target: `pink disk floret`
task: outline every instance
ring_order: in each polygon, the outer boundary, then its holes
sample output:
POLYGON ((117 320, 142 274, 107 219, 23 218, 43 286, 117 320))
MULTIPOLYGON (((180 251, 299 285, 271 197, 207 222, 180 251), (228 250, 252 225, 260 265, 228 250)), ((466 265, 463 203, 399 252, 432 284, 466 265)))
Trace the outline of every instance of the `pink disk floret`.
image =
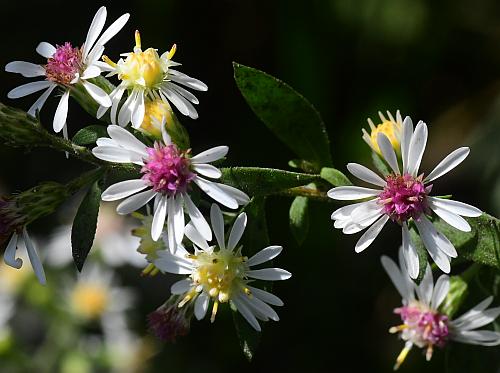
POLYGON ((69 42, 67 42, 62 45, 56 45, 56 50, 52 57, 48 59, 47 64, 45 67, 47 78, 58 83, 67 85, 73 80, 75 76, 82 68, 81 56, 81 52, 79 48, 73 48, 69 42))
POLYGON ((382 192, 379 196, 379 203, 383 204, 384 212, 393 220, 401 223, 411 218, 417 219, 423 212, 427 210, 427 202, 426 197, 430 188, 426 188, 422 181, 422 175, 416 178, 408 174, 403 175, 390 175, 386 177, 387 184, 382 192))
POLYGON ((189 185, 196 175, 190 170, 190 162, 185 153, 180 151, 175 144, 167 145, 162 145, 156 142, 154 147, 145 149, 149 156, 146 160, 141 172, 143 173, 142 179, 152 186, 154 191, 161 193, 165 195, 173 196, 177 194, 186 192, 189 185))
POLYGON ((429 310, 423 310, 419 307, 405 306, 395 310, 395 313, 399 314, 404 324, 414 333, 418 336, 418 339, 428 345, 443 347, 446 345, 449 333, 448 322, 448 316, 429 310))

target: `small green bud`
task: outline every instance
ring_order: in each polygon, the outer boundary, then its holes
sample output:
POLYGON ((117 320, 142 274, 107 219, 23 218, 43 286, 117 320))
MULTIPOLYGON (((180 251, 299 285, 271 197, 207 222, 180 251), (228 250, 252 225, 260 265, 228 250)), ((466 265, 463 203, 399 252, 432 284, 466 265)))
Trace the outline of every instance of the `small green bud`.
POLYGON ((450 288, 447 296, 441 306, 441 311, 445 314, 451 319, 459 309, 462 304, 466 298, 468 293, 468 284, 462 277, 458 276, 452 276, 450 279, 450 288))

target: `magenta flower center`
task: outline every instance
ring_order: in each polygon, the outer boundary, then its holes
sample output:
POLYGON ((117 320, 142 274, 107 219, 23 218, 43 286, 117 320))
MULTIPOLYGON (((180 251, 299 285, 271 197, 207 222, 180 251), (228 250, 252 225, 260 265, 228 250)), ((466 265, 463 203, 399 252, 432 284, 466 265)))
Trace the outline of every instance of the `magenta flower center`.
POLYGON ((379 202, 383 205, 384 211, 391 219, 400 223, 406 221, 411 218, 417 219, 427 208, 427 204, 426 197, 429 190, 425 188, 421 176, 416 178, 408 174, 403 175, 390 175, 386 177, 387 184, 384 188, 383 192, 379 195, 379 202))
POLYGON ((190 182, 194 179, 195 175, 190 168, 190 162, 185 153, 180 151, 175 144, 165 146, 156 142, 155 147, 146 149, 149 156, 141 170, 143 174, 142 179, 152 186, 154 191, 170 196, 186 192, 190 182))
POLYGON ((67 42, 62 45, 57 45, 56 50, 52 57, 48 59, 46 66, 45 65, 47 79, 54 81, 61 84, 68 85, 75 77, 78 72, 82 69, 81 52, 79 48, 73 48, 69 42, 67 42))
POLYGON ((449 335, 448 320, 447 316, 434 311, 416 306, 405 306, 395 310, 395 313, 399 314, 403 322, 403 327, 400 327, 403 339, 410 340, 419 347, 432 346, 445 347, 449 335))

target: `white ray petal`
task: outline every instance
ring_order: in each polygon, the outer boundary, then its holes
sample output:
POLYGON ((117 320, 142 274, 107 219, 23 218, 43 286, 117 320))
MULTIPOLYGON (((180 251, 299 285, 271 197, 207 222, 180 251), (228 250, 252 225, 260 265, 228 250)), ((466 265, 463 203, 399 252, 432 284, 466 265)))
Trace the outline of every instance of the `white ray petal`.
POLYGON ((413 135, 413 124, 411 119, 408 115, 404 121, 402 125, 401 151, 402 160, 403 166, 403 173, 406 174, 408 173, 408 158, 410 146, 411 139, 413 135))
POLYGON ((209 246, 206 240, 205 239, 195 227, 193 223, 193 221, 190 222, 190 223, 186 225, 185 230, 185 234, 188 239, 203 250, 205 251, 209 251, 209 246))
POLYGON ((225 248, 225 240, 224 225, 224 221, 222 213, 218 205, 214 203, 211 205, 210 216, 213 231, 216 237, 217 242, 222 250, 225 248))
POLYGON ((39 81, 27 83, 23 85, 17 87, 8 92, 7 97, 11 99, 15 99, 26 96, 44 89, 48 88, 54 84, 53 82, 45 80, 39 81))
POLYGON ((129 95, 123 105, 122 105, 118 114, 118 124, 123 127, 124 127, 131 121, 131 117, 132 113, 135 108, 136 104, 137 96, 139 92, 138 90, 133 90, 133 91, 129 93, 129 95))
POLYGON ((371 170, 364 166, 356 163, 347 163, 347 168, 351 174, 360 179, 368 183, 384 187, 386 186, 386 182, 381 177, 371 170))
POLYGON ((103 6, 98 9, 95 15, 90 26, 83 46, 82 55, 83 60, 85 60, 90 50, 94 44, 102 30, 104 26, 106 19, 107 13, 106 8, 103 6))
POLYGON ((122 147, 126 149, 131 150, 143 155, 145 157, 149 156, 146 151, 147 146, 140 141, 131 133, 125 129, 119 126, 114 125, 110 125, 107 127, 107 131, 111 138, 122 147))
POLYGON ((359 253, 366 249, 373 242, 389 219, 389 215, 384 215, 378 220, 362 235, 358 241, 355 246, 355 252, 359 253))
POLYGON ((196 110, 192 104, 181 95, 175 91, 174 91, 169 88, 162 87, 162 92, 173 105, 184 115, 188 116, 193 119, 198 119, 198 114, 196 110))
POLYGON ((145 113, 144 93, 143 91, 139 91, 137 95, 136 103, 134 109, 131 114, 132 116, 131 115, 132 126, 137 129, 141 126, 144 119, 145 113))
POLYGON ((263 280, 268 281, 272 281, 285 280, 291 278, 291 273, 283 269, 277 268, 263 268, 265 269, 250 270, 246 272, 246 275, 251 278, 263 280))
POLYGON ((33 242, 29 236, 25 226, 23 229, 23 238, 27 251, 29 259, 34 272, 40 284, 45 285, 46 283, 46 278, 43 266, 40 259, 36 248, 33 242))
POLYGON ((173 213, 172 218, 176 244, 178 245, 181 243, 184 236, 185 221, 184 212, 184 208, 183 197, 181 194, 177 194, 173 199, 173 213))
POLYGON ((55 113, 53 121, 53 128, 56 133, 60 132, 63 128, 65 126, 67 117, 68 109, 69 91, 65 91, 60 100, 55 113))
POLYGON ((274 321, 279 321, 279 317, 277 313, 268 305, 257 297, 245 297, 247 298, 242 298, 246 300, 248 305, 256 311, 264 316, 268 319, 270 319, 274 321))
POLYGON ((379 203, 378 199, 374 199, 376 200, 371 200, 363 203, 353 210, 350 216, 351 221, 356 224, 363 225, 361 226, 366 226, 366 222, 371 220, 374 216, 381 216, 383 213, 383 206, 379 203))
POLYGON ((39 43, 36 49, 36 52, 40 54, 41 56, 46 58, 48 59, 52 57, 56 51, 56 48, 51 44, 47 42, 42 42, 40 43, 39 43))
POLYGON ((365 198, 378 196, 381 192, 381 190, 372 189, 368 188, 353 186, 339 186, 341 187, 336 187, 329 190, 327 194, 330 198, 338 200, 356 200, 365 198))
POLYGON ((441 304, 444 300, 448 294, 449 289, 450 285, 449 278, 447 275, 441 275, 436 282, 430 305, 432 309, 438 309, 441 304))
POLYGON ((188 291, 192 286, 192 281, 189 279, 184 279, 177 282, 172 285, 170 290, 172 294, 179 295, 184 293, 188 291))
POLYGON ((247 221, 247 217, 246 213, 241 213, 236 219, 232 227, 229 238, 227 248, 231 250, 235 249, 241 238, 243 234, 246 227, 247 221))
POLYGON ((360 203, 356 203, 344 206, 334 211, 331 215, 331 219, 334 220, 339 220, 350 219, 351 214, 355 209, 363 204, 368 203, 366 202, 358 202, 360 203))
POLYGON ((451 339, 459 342, 477 345, 488 346, 496 346, 500 344, 500 332, 493 331, 487 330, 481 330, 477 331, 460 331, 451 335, 451 339))
POLYGON ((184 194, 184 199, 188 214, 195 228, 206 241, 210 241, 212 238, 212 232, 210 227, 208 223, 203 215, 193 202, 188 194, 184 194))
POLYGON ((447 173, 456 167, 466 159, 470 152, 470 149, 467 147, 462 147, 455 150, 445 157, 431 172, 424 180, 425 184, 426 183, 430 182, 438 178, 447 173))
POLYGON ((96 102, 102 106, 106 107, 110 107, 112 104, 111 100, 106 92, 102 89, 96 85, 87 81, 83 80, 81 82, 84 87, 89 94, 96 102))
POLYGON ((217 187, 235 200, 238 204, 239 205, 243 205, 247 204, 250 200, 250 198, 247 194, 240 190, 234 187, 220 183, 216 183, 217 187))
POLYGON ((427 244, 436 246, 440 250, 444 252, 448 256, 454 258, 458 256, 457 252, 453 245, 442 233, 438 231, 430 221, 423 215, 419 219, 417 226, 420 233, 420 227, 424 227, 425 240, 423 236, 422 239, 427 248, 427 244))
POLYGON ((108 27, 101 36, 96 42, 95 45, 99 46, 103 46, 121 30, 129 19, 130 15, 129 13, 126 13, 121 16, 108 27))
POLYGON ((163 196, 160 200, 155 210, 151 230, 151 235, 153 240, 156 241, 159 239, 163 231, 164 226, 166 217, 167 207, 167 197, 163 196))
POLYGON ((197 79, 191 77, 183 73, 176 70, 170 69, 169 72, 169 79, 189 87, 196 90, 202 91, 206 91, 208 90, 208 86, 204 83, 197 79))
POLYGON ((101 74, 101 70, 96 66, 92 65, 86 68, 80 78, 83 80, 95 78, 101 74))
POLYGON ((220 159, 226 156, 228 152, 229 148, 226 146, 218 146, 209 149, 198 154, 194 156, 190 159, 192 164, 207 163, 209 163, 220 159))
POLYGON ((450 322, 454 327, 459 328, 472 320, 482 313, 483 311, 487 309, 492 302, 494 297, 489 296, 462 315, 456 319, 450 322))
POLYGON ((41 110, 47 99, 50 95, 52 92, 57 86, 56 84, 53 84, 35 101, 28 111, 28 114, 34 117, 36 116, 36 112, 41 110))
POLYGON ((205 193, 216 201, 229 208, 234 209, 238 208, 238 204, 237 200, 222 189, 215 183, 202 178, 197 175, 193 180, 205 193))
POLYGON ((221 177, 222 175, 221 171, 217 168, 216 167, 209 164, 193 164, 193 169, 198 173, 206 177, 212 178, 213 179, 217 179, 221 177))
POLYGON ((408 271, 410 278, 415 279, 418 277, 419 271, 419 259, 417 249, 415 245, 412 241, 406 222, 402 226, 402 245, 404 257, 405 265, 408 271))
POLYGON ((248 288, 254 296, 267 303, 276 306, 283 306, 284 304, 282 300, 273 294, 268 292, 261 289, 250 286, 247 286, 248 288))
POLYGON ((428 197, 430 201, 433 205, 443 209, 447 210, 455 214, 468 217, 478 217, 482 214, 481 210, 475 207, 465 203, 453 200, 439 198, 437 197, 428 197))
POLYGON ((16 73, 20 74, 25 77, 30 77, 45 76, 45 69, 40 65, 27 62, 23 61, 15 61, 8 63, 5 67, 6 72, 16 73))
POLYGON ((384 158, 394 172, 394 173, 398 174, 400 173, 396 154, 392 145, 388 137, 384 133, 379 132, 377 136, 377 143, 379 147, 384 158))
POLYGON ((21 258, 16 258, 18 240, 18 236, 16 232, 14 232, 11 237, 7 246, 5 250, 4 257, 4 262, 8 265, 14 268, 19 269, 22 267, 23 261, 21 258))
POLYGON ((400 270, 394 261, 390 258, 386 256, 381 256, 381 262, 384 269, 390 278, 392 282, 398 291, 402 298, 402 299, 407 301, 411 299, 414 291, 414 287, 408 287, 408 283, 404 277, 400 270))
POLYGON ((257 253, 250 258, 247 263, 250 266, 254 266, 268 261, 271 260, 279 255, 283 249, 281 246, 268 246, 257 253))
POLYGON ((260 332, 261 328, 257 320, 253 314, 248 307, 242 301, 240 297, 235 297, 232 301, 240 313, 254 329, 260 332))
MULTIPOLYGON (((445 252, 440 249, 436 242, 434 234, 435 229, 431 231, 428 230, 428 224, 422 224, 423 219, 427 219, 422 217, 418 220, 420 221, 415 221, 419 232, 423 242, 429 254, 438 267, 445 273, 449 273, 451 268, 449 256, 445 252)), ((432 226, 430 222, 428 223, 432 226)))
POLYGON ((108 187, 102 194, 102 201, 113 201, 121 199, 129 196, 142 190, 146 188, 147 186, 142 179, 135 179, 131 180, 127 180, 116 183, 108 187))
POLYGON ((210 297, 205 293, 203 291, 197 298, 195 302, 194 311, 195 317, 199 320, 203 319, 205 316, 208 309, 210 297))
POLYGON ((427 140, 428 132, 427 125, 423 121, 419 121, 416 127, 411 140, 409 148, 408 159, 408 173, 414 176, 417 176, 422 158, 425 150, 427 140))
POLYGON ((419 299, 424 304, 429 307, 432 298, 434 286, 432 272, 431 268, 429 264, 427 264, 424 276, 422 280, 418 286, 416 286, 416 292, 419 299))
POLYGON ((178 256, 174 255, 168 251, 164 250, 162 251, 158 251, 158 258, 154 261, 154 265, 163 272, 171 273, 176 274, 185 274, 190 275, 193 270, 192 263, 188 259, 178 256))
MULTIPOLYGON (((133 151, 119 147, 106 145, 100 145, 93 148, 92 151, 93 155, 98 158, 106 161, 120 163, 133 163, 141 165, 143 164, 143 155, 133 151)), ((101 143, 106 140, 100 140, 101 143)))
POLYGON ((122 215, 126 215, 131 213, 139 209, 149 202, 156 194, 158 193, 151 189, 152 190, 147 190, 136 194, 129 197, 124 200, 117 206, 116 210, 118 214, 122 215))
POLYGON ((441 208, 434 205, 430 202, 429 206, 437 215, 447 223, 457 229, 464 232, 471 232, 471 227, 465 219, 458 215, 445 209, 441 209, 441 208))
POLYGON ((171 82, 166 82, 165 81, 164 86, 169 89, 176 92, 177 94, 181 95, 189 101, 193 103, 194 104, 199 104, 199 101, 195 95, 183 88, 171 82))

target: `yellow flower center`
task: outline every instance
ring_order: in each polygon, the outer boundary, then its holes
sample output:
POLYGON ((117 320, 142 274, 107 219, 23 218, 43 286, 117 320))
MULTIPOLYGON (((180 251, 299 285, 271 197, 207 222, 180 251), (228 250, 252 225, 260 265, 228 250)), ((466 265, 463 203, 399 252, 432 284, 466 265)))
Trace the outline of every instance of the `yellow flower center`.
POLYGON ((130 53, 122 64, 120 64, 120 70, 119 79, 130 82, 132 84, 136 84, 144 86, 146 88, 154 88, 157 84, 161 83, 164 77, 164 73, 159 55, 154 48, 148 48, 145 52, 139 51, 130 53))
POLYGON ((377 152, 377 153, 381 154, 380 148, 379 148, 377 140, 378 133, 384 133, 390 141, 394 149, 398 152, 400 151, 400 140, 398 139, 396 134, 401 131, 400 125, 398 123, 390 121, 384 121, 383 123, 379 124, 376 128, 372 130, 370 137, 371 142, 373 147, 377 152))
POLYGON ((145 114, 144 119, 141 125, 140 129, 158 138, 162 137, 161 136, 161 130, 162 120, 165 119, 167 125, 173 121, 171 107, 161 99, 154 99, 156 100, 147 101, 145 104, 145 114))
POLYGON ((71 299, 74 310, 84 318, 89 319, 95 319, 101 316, 107 308, 109 301, 109 295, 106 288, 97 284, 77 284, 73 291, 71 299))
POLYGON ((193 257, 199 264, 197 268, 192 274, 192 278, 195 283, 203 287, 206 293, 216 300, 223 303, 228 301, 231 297, 232 290, 236 287, 244 286, 243 278, 245 271, 245 265, 246 257, 239 256, 231 250, 223 249, 212 253, 203 252, 193 257))

